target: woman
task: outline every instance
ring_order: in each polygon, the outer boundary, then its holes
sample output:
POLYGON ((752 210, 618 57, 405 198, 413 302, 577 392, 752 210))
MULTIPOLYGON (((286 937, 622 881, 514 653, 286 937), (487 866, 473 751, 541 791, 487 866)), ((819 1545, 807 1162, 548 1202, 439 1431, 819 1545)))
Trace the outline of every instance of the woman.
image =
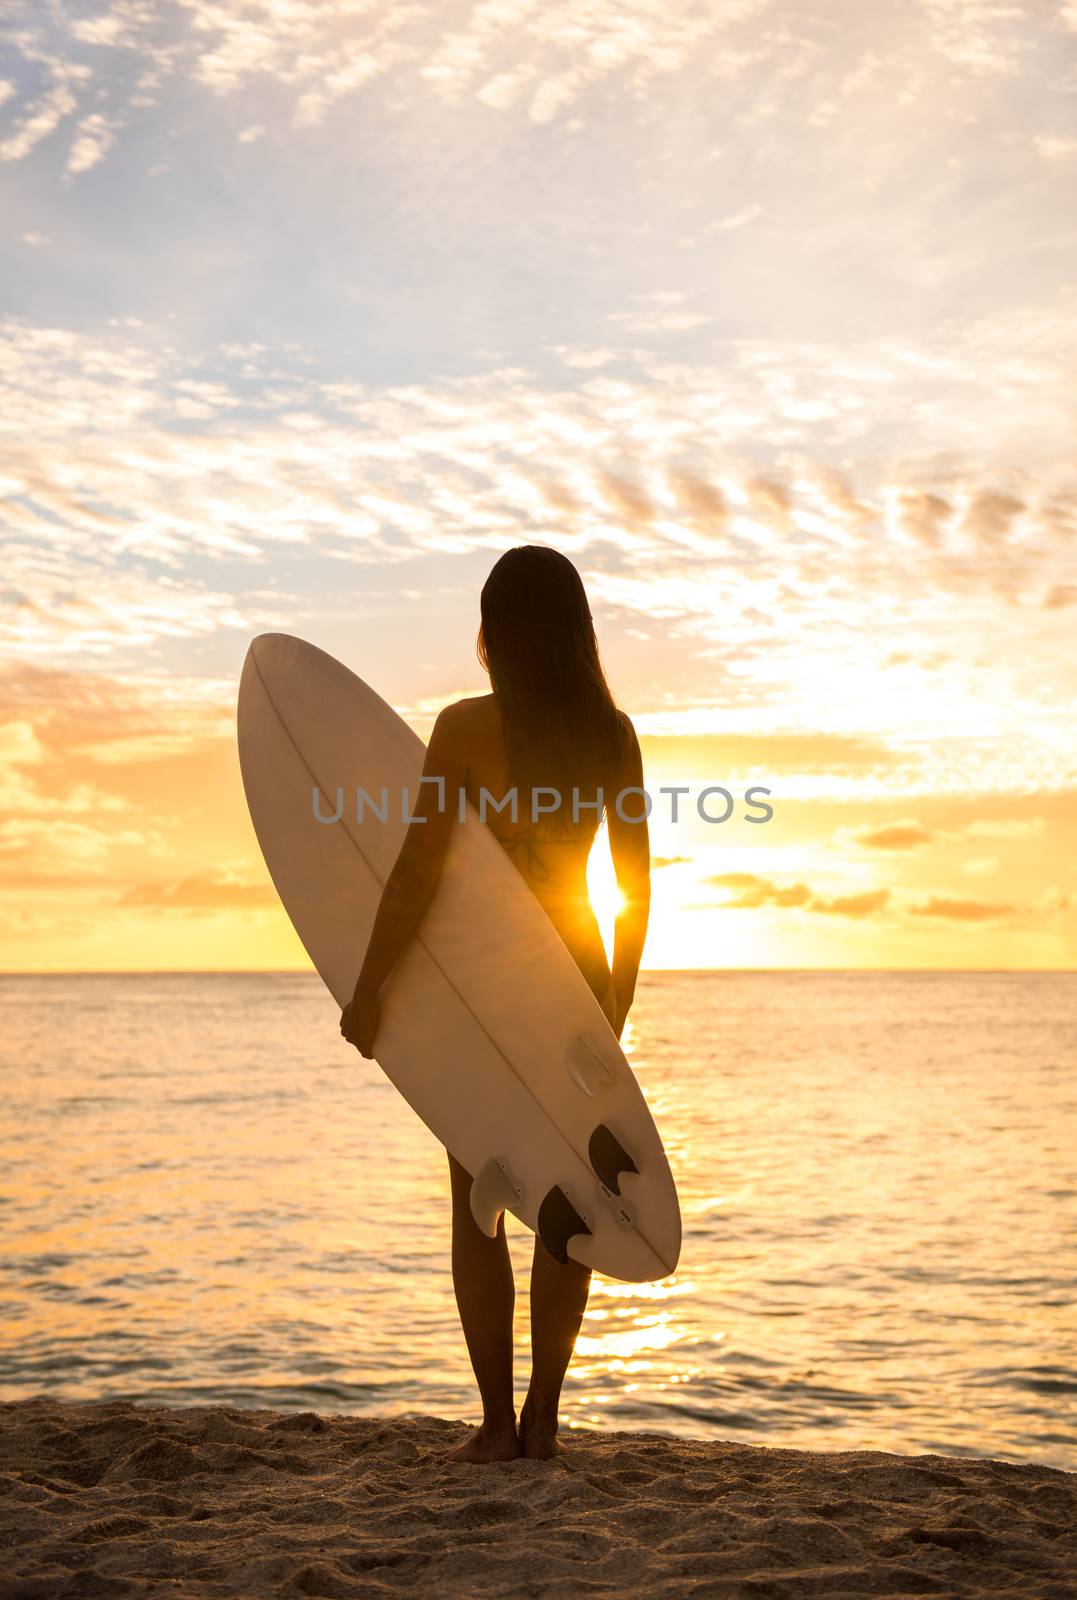
MULTIPOLYGON (((438 784, 423 784, 413 813, 423 824, 410 827, 382 897, 352 1000, 341 1015, 341 1032, 366 1056, 372 1056, 378 1021, 378 994, 434 897, 462 788, 509 854, 557 929, 620 1037, 634 994, 649 912, 649 848, 639 744, 630 720, 614 704, 602 670, 590 611, 579 574, 568 559, 548 547, 524 546, 510 550, 496 563, 482 590, 478 656, 490 677, 492 693, 451 704, 435 720, 423 776, 445 779, 441 804, 438 784), (609 838, 623 904, 617 920, 612 973, 585 886, 587 858, 600 822, 602 797, 608 804, 609 838), (517 815, 479 805, 483 790, 500 803, 516 788, 517 815)), ((560 1391, 586 1306, 591 1269, 574 1261, 558 1264, 536 1234, 531 1279, 532 1377, 517 1429, 512 1386, 512 1324, 515 1291, 502 1214, 493 1240, 479 1230, 469 1210, 470 1174, 449 1154, 453 1211, 452 1266, 457 1305, 483 1404, 483 1424, 448 1458, 476 1462, 555 1455, 560 1391)))

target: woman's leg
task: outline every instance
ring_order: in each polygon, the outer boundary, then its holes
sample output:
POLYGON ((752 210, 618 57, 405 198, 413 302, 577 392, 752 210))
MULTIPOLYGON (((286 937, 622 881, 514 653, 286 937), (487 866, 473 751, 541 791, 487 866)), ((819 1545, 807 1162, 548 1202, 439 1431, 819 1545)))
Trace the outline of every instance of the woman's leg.
MULTIPOLYGON (((533 1371, 528 1391, 520 1416, 520 1437, 526 1456, 549 1457, 556 1453, 557 1416, 562 1385, 571 1358, 589 1295, 591 1269, 569 1258, 564 1265, 555 1260, 536 1233, 531 1277, 530 1300, 533 1371)), ((612 976, 596 927, 596 948, 571 951, 588 984, 609 1016, 612 976)))
POLYGON ((449 1153, 452 1194, 452 1269, 455 1294, 467 1346, 483 1403, 483 1422, 470 1440, 446 1454, 449 1459, 480 1461, 509 1459, 521 1453, 516 1431, 512 1376, 514 1282, 502 1215, 499 1219, 497 1234, 492 1240, 477 1227, 470 1210, 471 1174, 449 1153))
POLYGON ((520 1416, 520 1438, 525 1456, 547 1458, 556 1454, 557 1415, 562 1385, 587 1303, 592 1269, 569 1258, 565 1266, 557 1262, 536 1234, 531 1280, 530 1297, 533 1368, 530 1385, 520 1416))

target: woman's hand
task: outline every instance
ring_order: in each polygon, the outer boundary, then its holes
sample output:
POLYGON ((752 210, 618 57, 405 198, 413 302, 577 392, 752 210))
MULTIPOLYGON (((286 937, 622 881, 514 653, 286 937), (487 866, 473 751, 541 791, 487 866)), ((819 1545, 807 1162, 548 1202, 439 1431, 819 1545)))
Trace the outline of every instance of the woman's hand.
POLYGON ((378 994, 358 984, 351 1000, 344 1008, 341 1015, 340 1031, 345 1040, 355 1046, 364 1058, 372 1059, 374 1042, 380 1018, 380 1007, 378 994))

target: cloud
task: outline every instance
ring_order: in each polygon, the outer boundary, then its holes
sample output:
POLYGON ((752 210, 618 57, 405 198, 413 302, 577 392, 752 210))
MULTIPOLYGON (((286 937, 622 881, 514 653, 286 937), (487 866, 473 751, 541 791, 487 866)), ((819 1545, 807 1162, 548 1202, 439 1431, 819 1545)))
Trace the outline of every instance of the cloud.
POLYGON ((26 106, 10 133, 0 141, 0 162, 13 162, 22 160, 43 140, 47 138, 61 123, 77 109, 78 101, 69 83, 62 82, 55 85, 38 99, 26 106))
POLYGON ((869 916, 885 908, 890 899, 890 890, 883 888, 850 895, 838 896, 828 900, 814 899, 809 907, 811 911, 832 915, 860 918, 869 916))
POLYGON ((954 899, 932 896, 925 902, 909 907, 914 915, 959 921, 976 922, 989 920, 1003 916, 1015 910, 1012 905, 963 899, 954 899))
POLYGON ((22 904, 4 907, 0 905, 0 943, 5 943, 13 955, 21 962, 27 947, 39 946, 47 949, 58 939, 82 940, 91 936, 100 923, 97 916, 73 915, 51 908, 31 908, 22 904))
POLYGON ((913 849, 931 842, 935 835, 914 819, 894 822, 856 832, 851 836, 856 843, 866 848, 888 850, 906 850, 913 849))
POLYGON ((479 7, 449 16, 432 0, 402 8, 381 0, 355 8, 279 5, 263 0, 228 9, 211 0, 181 0, 179 7, 105 0, 96 16, 73 18, 15 0, 22 26, 12 34, 16 61, 43 69, 55 80, 50 92, 23 107, 8 159, 20 159, 65 116, 106 95, 112 113, 125 117, 161 104, 165 84, 178 80, 190 98, 201 92, 219 103, 235 99, 240 129, 246 104, 260 91, 276 91, 295 130, 316 129, 343 101, 376 96, 386 109, 419 103, 483 109, 488 114, 542 128, 562 118, 601 86, 629 80, 640 93, 664 79, 735 77, 739 63, 769 55, 778 60, 777 38, 745 57, 729 45, 754 15, 765 15, 768 0, 718 0, 704 12, 670 15, 659 0, 599 0, 582 10, 567 0, 550 0, 539 16, 525 8, 479 7))
POLYGON ((26 719, 0 723, 0 761, 5 769, 15 766, 34 765, 47 758, 47 751, 38 738, 32 723, 26 719))
POLYGON ((997 857, 976 857, 968 859, 961 864, 961 871, 970 876, 990 876, 996 873, 1000 862, 997 857))
POLYGON ((146 835, 135 829, 110 825, 104 826, 55 814, 61 807, 41 807, 42 814, 8 815, 0 821, 0 875, 5 883, 18 882, 27 864, 33 868, 35 879, 54 875, 58 881, 68 881, 73 869, 104 868, 108 855, 118 847, 138 848, 147 845, 146 835))
POLYGON ((635 336, 652 335, 674 335, 693 332, 712 323, 713 318, 708 314, 683 310, 650 310, 634 309, 607 312, 607 320, 622 327, 635 336))
POLYGON ((896 528, 921 545, 936 550, 942 547, 945 530, 955 514, 947 498, 934 492, 902 490, 892 498, 892 513, 896 528))
POLYGON ((1063 916, 1075 906, 1075 895, 1053 886, 1044 892, 1037 900, 1037 909, 1053 917, 1063 916))
POLYGON ((743 486, 751 516, 761 516, 766 525, 787 532, 792 525, 793 496, 788 486, 777 480, 760 476, 748 479, 743 486))
POLYGON ((1035 0, 1012 0, 1001 4, 986 0, 971 4, 953 0, 917 0, 917 5, 927 20, 932 43, 955 67, 962 68, 977 76, 990 78, 1011 76, 1023 69, 1037 15, 1042 15, 1035 0))
POLYGON ((190 583, 138 573, 103 569, 92 560, 70 559, 62 576, 53 562, 40 562, 37 551, 12 544, 8 549, 22 587, 9 594, 4 610, 9 646, 27 660, 51 661, 62 655, 82 659, 115 657, 120 650, 153 644, 161 639, 215 635, 228 628, 249 635, 280 623, 286 614, 278 607, 237 608, 231 597, 190 583))
POLYGON ((722 910, 757 910, 763 906, 778 906, 787 909, 802 909, 833 917, 870 917, 890 903, 890 890, 866 890, 858 894, 836 894, 830 898, 814 893, 805 882, 781 885, 751 872, 720 872, 704 879, 704 883, 730 892, 733 898, 722 901, 722 910))
POLYGON ((803 882, 781 887, 770 881, 750 873, 727 873, 709 877, 704 880, 708 885, 733 891, 737 897, 723 903, 723 908, 734 909, 755 909, 762 906, 773 905, 784 907, 798 907, 807 904, 811 897, 811 892, 803 882))
POLYGON ((1067 161, 1077 155, 1077 138, 1045 135, 1033 135, 1033 144, 1040 155, 1046 160, 1053 163, 1067 161))
POLYGON ((729 514, 727 498, 719 486, 687 469, 673 467, 669 475, 669 483, 680 509, 687 514, 692 527, 707 535, 718 535, 725 530, 729 514))
POLYGON ((0 802, 0 918, 14 943, 4 959, 19 966, 16 908, 40 902, 40 917, 27 932, 42 947, 49 920, 57 940, 83 938, 66 913, 69 903, 94 912, 86 930, 91 940, 127 939, 117 920, 117 884, 150 884, 143 901, 180 909, 232 904, 241 909, 273 904, 257 874, 240 865, 216 869, 203 879, 204 862, 234 861, 250 842, 235 757, 235 679, 193 678, 160 668, 109 674, 8 662, 0 670, 0 802))
POLYGON ((300 350, 232 339, 195 357, 129 318, 93 333, 11 319, 0 327, 0 519, 7 537, 4 606, 9 638, 23 660, 108 663, 117 653, 321 620, 359 590, 401 596, 433 562, 443 584, 456 558, 491 558, 511 542, 552 542, 579 563, 601 625, 636 629, 685 667, 668 711, 644 707, 641 732, 717 723, 731 738, 716 760, 829 784, 935 792, 942 783, 1004 788, 1018 769, 1038 787, 1065 780, 1063 701, 1044 703, 1042 686, 1057 677, 1069 576, 1075 509, 1071 463, 1049 456, 1008 469, 960 455, 833 468, 826 458, 856 443, 799 414, 821 395, 836 416, 855 391, 858 417, 917 413, 930 395, 934 431, 962 439, 989 364, 1001 411, 1028 412, 1019 371, 1036 374, 1035 403, 1069 413, 1068 358, 1077 359, 1077 298, 1062 297, 1053 322, 965 333, 966 345, 995 340, 987 352, 949 347, 923 375, 927 353, 884 340, 854 350, 742 340, 700 351, 696 364, 635 352, 619 374, 559 368, 554 382, 523 366, 391 384, 317 376, 300 350), (746 445, 745 417, 779 444, 765 471, 746 445), (985 628, 1003 643, 977 661, 985 628), (992 704, 993 728, 976 737, 984 702, 992 704), (768 744, 753 745, 748 728, 769 727, 768 744))
POLYGON ((134 885, 120 895, 116 903, 119 907, 201 914, 267 909, 279 906, 279 898, 271 883, 245 881, 228 868, 213 866, 190 874, 177 881, 157 881, 134 885))
POLYGON ((1011 817, 977 818, 970 822, 965 830, 967 836, 985 838, 1022 840, 1041 834, 1045 826, 1045 819, 1041 814, 1023 817, 1011 817))
POLYGON ((729 214, 709 224, 707 231, 714 231, 724 233, 734 231, 745 226, 758 219, 765 211, 765 207, 760 202, 754 202, 745 206, 734 213, 729 214))
POLYGON ((614 512, 619 521, 631 527, 646 530, 653 521, 655 513, 653 504, 645 490, 637 483, 613 471, 600 467, 596 470, 596 485, 599 492, 614 512))
POLYGON ((730 891, 735 897, 722 902, 722 909, 755 909, 768 906, 803 909, 822 914, 859 918, 868 916, 883 909, 889 903, 890 891, 884 888, 828 898, 817 895, 803 881, 780 887, 771 880, 751 873, 736 872, 711 876, 704 879, 705 884, 730 891))
POLYGON ((29 759, 15 750, 31 751, 37 761, 83 754, 100 763, 119 764, 116 749, 123 749, 122 760, 158 761, 162 756, 188 752, 206 742, 234 737, 234 680, 209 676, 198 678, 160 669, 107 673, 88 669, 64 669, 21 661, 0 663, 0 721, 13 761, 29 759))
POLYGON ((117 854, 154 852, 160 845, 157 823, 140 802, 116 784, 106 765, 123 748, 127 760, 159 761, 163 754, 191 748, 199 724, 196 711, 183 736, 161 725, 167 721, 169 702, 176 708, 186 698, 180 686, 140 699, 139 688, 95 677, 7 665, 0 676, 0 887, 17 888, 30 885, 104 878, 117 854), (93 759, 93 739, 99 739, 98 760, 93 759))
POLYGON ((542 6, 475 6, 448 10, 429 0, 402 7, 380 0, 351 7, 183 0, 176 7, 149 0, 100 0, 91 16, 13 0, 11 99, 18 110, 9 159, 21 159, 67 115, 101 116, 134 129, 156 111, 166 136, 213 117, 213 137, 222 123, 241 138, 251 126, 251 108, 271 107, 280 122, 308 138, 347 104, 353 117, 380 116, 382 127, 419 116, 433 149, 432 128, 462 124, 488 143, 499 129, 578 132, 614 107, 653 144, 650 108, 668 101, 675 136, 698 123, 705 171, 740 133, 751 156, 751 186, 706 185, 722 197, 721 212, 700 223, 701 231, 730 244, 753 230, 747 225, 784 208, 780 186, 765 213, 757 197, 761 156, 785 117, 792 120, 805 161, 818 168, 820 141, 829 140, 828 180, 843 205, 887 185, 888 197, 900 191, 898 176, 927 148, 933 160, 923 189, 929 200, 947 184, 939 146, 963 148, 961 132, 995 109, 1006 79, 1033 83, 1039 92, 1018 102, 1028 125, 1028 160, 1047 167, 1065 165, 1072 141, 1058 130, 1065 44, 1043 9, 1033 4, 957 6, 950 0, 918 0, 896 24, 882 11, 871 29, 791 20, 777 0, 724 0, 671 12, 662 0, 549 0, 542 6), (20 86, 45 79, 41 93, 20 95, 20 86), (193 104, 197 115, 187 120, 176 108, 193 104))
POLYGON ((979 544, 994 545, 1008 537, 1013 529, 1014 520, 1026 509, 1024 501, 1012 495, 990 488, 979 490, 973 494, 964 510, 960 524, 961 530, 967 533, 979 544))
POLYGON ((79 123, 75 139, 68 154, 66 169, 68 175, 73 176, 87 171, 102 159, 114 143, 116 132, 121 125, 118 120, 112 120, 100 113, 92 113, 79 123))

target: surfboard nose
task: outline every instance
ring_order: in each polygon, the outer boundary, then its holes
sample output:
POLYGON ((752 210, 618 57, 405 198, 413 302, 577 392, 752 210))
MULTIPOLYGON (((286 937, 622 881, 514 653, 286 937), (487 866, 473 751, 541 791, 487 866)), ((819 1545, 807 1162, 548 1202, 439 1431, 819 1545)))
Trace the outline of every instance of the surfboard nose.
POLYGON ((271 670, 274 665, 284 660, 295 651, 295 647, 302 642, 295 637, 287 633, 272 631, 260 634, 252 638, 248 647, 248 654, 262 670, 271 670))
POLYGON ((291 634, 278 631, 269 631, 251 638, 244 666, 254 671, 273 698, 285 691, 285 685, 297 683, 314 664, 325 666, 327 662, 338 673, 345 669, 307 641, 291 634))
POLYGON ((343 676, 353 681, 353 675, 339 661, 309 641, 286 632, 269 631, 252 637, 248 648, 247 661, 252 662, 267 685, 272 682, 278 685, 285 679, 296 679, 314 673, 320 673, 322 678, 337 679, 343 676))

